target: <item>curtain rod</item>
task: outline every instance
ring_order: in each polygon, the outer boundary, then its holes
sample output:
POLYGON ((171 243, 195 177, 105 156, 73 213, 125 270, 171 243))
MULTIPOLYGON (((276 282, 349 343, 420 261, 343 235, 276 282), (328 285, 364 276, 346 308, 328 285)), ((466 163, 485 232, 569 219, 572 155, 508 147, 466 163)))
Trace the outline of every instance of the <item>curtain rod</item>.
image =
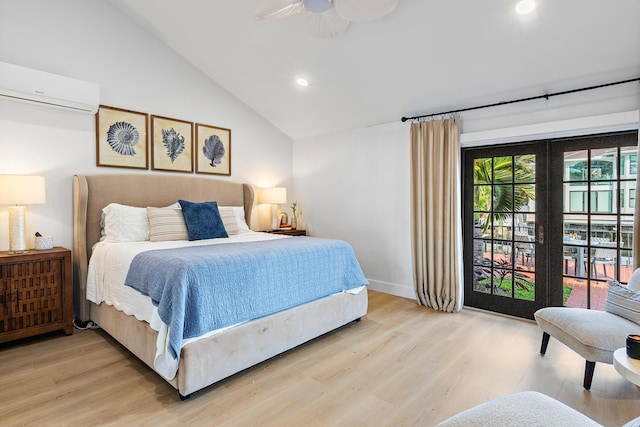
POLYGON ((465 108, 430 114, 426 114, 412 117, 402 117, 400 121, 404 122, 410 120, 415 120, 423 118, 444 115, 468 111, 493 107, 528 101, 540 99, 549 99, 550 97, 569 94, 579 92, 617 85, 638 81, 640 81, 640 77, 631 79, 614 82, 576 89, 559 92, 554 93, 523 98, 507 101, 503 101, 491 104, 465 108))

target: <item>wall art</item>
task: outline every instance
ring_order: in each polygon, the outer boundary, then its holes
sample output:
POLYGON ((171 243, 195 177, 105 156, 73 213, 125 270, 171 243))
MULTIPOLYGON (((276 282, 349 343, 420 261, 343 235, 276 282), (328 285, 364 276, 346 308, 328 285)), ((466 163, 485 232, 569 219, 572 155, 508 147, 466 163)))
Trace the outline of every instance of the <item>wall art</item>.
POLYGON ((193 123, 181 120, 153 115, 151 115, 151 169, 158 170, 184 172, 193 173, 193 123))
POLYGON ((121 167, 127 168, 148 169, 148 115, 144 113, 112 107, 100 105, 96 117, 96 160, 97 166, 121 167))
POLYGON ((231 175, 231 130, 223 128, 196 123, 196 173, 227 175, 231 175))

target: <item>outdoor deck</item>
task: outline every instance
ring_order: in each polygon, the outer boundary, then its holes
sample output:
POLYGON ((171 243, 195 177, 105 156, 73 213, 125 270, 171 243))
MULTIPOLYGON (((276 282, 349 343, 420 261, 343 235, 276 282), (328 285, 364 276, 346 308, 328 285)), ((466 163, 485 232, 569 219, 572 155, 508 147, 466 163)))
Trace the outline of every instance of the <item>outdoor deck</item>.
MULTIPOLYGON (((565 303, 566 307, 587 308, 599 310, 604 310, 608 288, 607 281, 614 280, 615 271, 612 265, 608 265, 605 272, 605 265, 595 265, 596 271, 591 270, 592 277, 597 277, 597 280, 593 278, 590 279, 565 276, 563 278, 564 285, 572 288, 571 292, 565 303), (590 284, 590 307, 588 304, 588 296, 589 282, 590 284)), ((628 265, 620 266, 620 275, 619 282, 627 283, 633 272, 632 267, 628 265)), ((529 266, 523 261, 518 260, 517 268, 531 278, 531 280, 535 280, 535 278, 533 266, 529 266)), ((576 272, 575 261, 568 261, 563 267, 565 272, 576 272)), ((503 257, 499 255, 495 259, 511 259, 508 257, 503 257)), ((483 255, 489 259, 491 256, 490 252, 483 255)))
MULTIPOLYGON (((587 308, 587 296, 588 284, 590 281, 590 295, 591 303, 590 308, 604 311, 608 287, 607 281, 615 279, 615 272, 613 266, 610 266, 605 270, 603 265, 595 265, 597 270, 595 275, 599 280, 580 279, 569 277, 564 277, 564 284, 572 288, 571 294, 565 303, 567 307, 587 308)), ((633 272, 632 266, 620 266, 620 278, 617 280, 627 283, 633 272)), ((575 271, 575 266, 569 261, 567 271, 575 271)))
MULTIPOLYGON (((573 288, 569 297, 565 303, 566 307, 587 308, 587 280, 578 280, 565 278, 565 284, 573 288)), ((590 296, 591 300, 591 309, 604 310, 608 287, 607 282, 592 281, 591 284, 590 296)))

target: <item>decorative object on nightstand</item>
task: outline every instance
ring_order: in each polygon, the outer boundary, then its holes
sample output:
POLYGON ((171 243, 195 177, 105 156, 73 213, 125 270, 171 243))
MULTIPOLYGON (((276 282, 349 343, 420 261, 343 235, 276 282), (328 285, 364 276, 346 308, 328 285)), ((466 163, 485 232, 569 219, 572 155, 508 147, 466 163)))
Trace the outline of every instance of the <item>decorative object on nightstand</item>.
POLYGON ((20 254, 10 254, 5 251, 0 253, 0 306, 5 307, 0 312, 0 343, 63 329, 68 336, 73 333, 73 308, 71 260, 71 250, 60 247, 56 247, 52 249, 20 254))
POLYGON ((53 236, 45 236, 41 235, 38 231, 37 233, 36 231, 34 241, 34 245, 36 250, 45 250, 52 249, 53 247, 53 236))
POLYGON ((26 204, 42 204, 46 202, 44 177, 40 176, 10 175, 0 175, 0 204, 13 205, 8 207, 9 221, 9 253, 24 253, 28 251, 26 237, 26 204))
POLYGON ((278 215, 278 229, 282 230, 283 229, 291 229, 291 224, 289 224, 288 214, 285 212, 280 212, 278 215))
POLYGON ((282 187, 273 187, 269 188, 264 188, 260 189, 258 196, 258 204, 271 204, 271 229, 274 230, 278 229, 278 224, 277 205, 286 203, 286 188, 282 187))
POLYGON ((298 217, 302 215, 302 210, 300 204, 296 201, 294 202, 293 202, 291 206, 292 212, 291 226, 292 230, 296 230, 297 228, 297 221, 298 217))

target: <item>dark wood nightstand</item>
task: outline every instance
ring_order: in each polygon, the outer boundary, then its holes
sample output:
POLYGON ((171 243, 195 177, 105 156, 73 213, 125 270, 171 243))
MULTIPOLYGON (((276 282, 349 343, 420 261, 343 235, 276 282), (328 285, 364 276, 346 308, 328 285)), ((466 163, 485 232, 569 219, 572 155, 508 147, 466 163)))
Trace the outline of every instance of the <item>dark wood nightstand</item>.
POLYGON ((294 230, 268 230, 264 232, 274 234, 286 235, 291 236, 306 236, 306 230, 303 230, 298 229, 294 230))
POLYGON ((10 254, 5 251, 0 252, 0 343, 62 329, 68 335, 73 333, 72 319, 73 315, 71 251, 60 246, 47 250, 34 250, 21 254, 10 254))

